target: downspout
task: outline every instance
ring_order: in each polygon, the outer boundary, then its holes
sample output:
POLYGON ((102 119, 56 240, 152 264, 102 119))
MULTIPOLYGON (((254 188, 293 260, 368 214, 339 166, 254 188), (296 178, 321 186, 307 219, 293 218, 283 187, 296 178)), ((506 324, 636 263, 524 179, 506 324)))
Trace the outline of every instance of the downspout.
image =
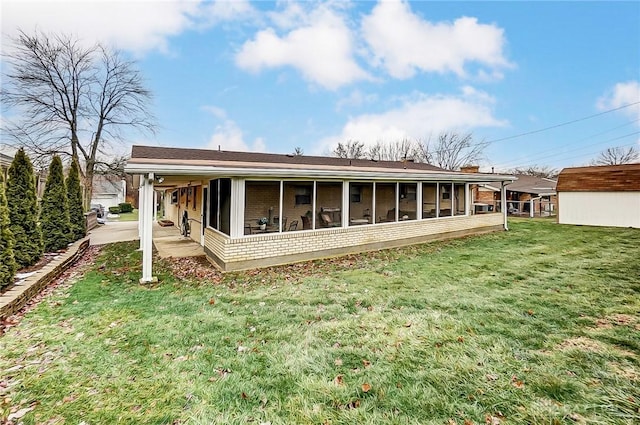
POLYGON ((506 203, 506 186, 505 181, 501 182, 501 207, 503 215, 503 226, 505 231, 508 231, 508 223, 507 219, 508 215, 508 209, 506 203))

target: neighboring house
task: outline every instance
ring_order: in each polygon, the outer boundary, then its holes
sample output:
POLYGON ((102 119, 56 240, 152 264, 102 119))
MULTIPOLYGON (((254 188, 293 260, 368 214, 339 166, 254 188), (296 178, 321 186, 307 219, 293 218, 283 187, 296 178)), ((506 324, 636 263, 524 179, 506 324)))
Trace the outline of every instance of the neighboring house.
POLYGON ((112 206, 117 206, 121 203, 125 202, 126 196, 126 181, 117 176, 95 175, 93 181, 93 190, 91 204, 102 204, 107 209, 112 206))
POLYGON ((558 222, 562 224, 570 224, 604 226, 629 227, 640 228, 640 163, 632 164, 605 166, 594 166, 563 169, 559 176, 557 188, 559 205, 558 222))
POLYGON ((124 170, 137 176, 140 183, 141 246, 143 250, 143 281, 150 279, 151 255, 151 222, 154 194, 163 194, 165 217, 180 226, 186 214, 191 224, 191 238, 202 244, 208 257, 224 271, 254 268, 417 243, 431 240, 507 229, 506 214, 493 213, 476 215, 471 207, 470 185, 489 181, 498 186, 513 181, 513 176, 493 174, 469 174, 448 171, 429 165, 409 161, 396 162, 206 150, 133 146, 131 156, 124 170))
MULTIPOLYGON (((547 216, 555 214, 557 210, 556 180, 528 175, 515 174, 516 180, 506 186, 507 212, 512 215, 531 216, 547 216)), ((501 187, 491 182, 484 182, 472 187, 472 198, 475 212, 494 211, 501 211, 501 187)), ((462 172, 477 172, 478 167, 463 167, 462 172)))
POLYGON ((5 181, 6 181, 8 174, 8 170, 13 160, 13 157, 9 155, 2 152, 0 152, 0 171, 2 174, 5 181))

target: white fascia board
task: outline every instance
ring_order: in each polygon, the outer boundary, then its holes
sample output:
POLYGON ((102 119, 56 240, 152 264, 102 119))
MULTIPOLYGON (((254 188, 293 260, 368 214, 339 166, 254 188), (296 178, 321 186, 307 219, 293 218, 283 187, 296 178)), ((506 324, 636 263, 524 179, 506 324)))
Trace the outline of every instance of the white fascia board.
POLYGON ((490 175, 477 175, 470 173, 424 172, 375 171, 339 170, 272 168, 246 168, 193 165, 129 163, 125 167, 125 171, 130 174, 144 174, 152 172, 158 175, 182 175, 186 176, 193 175, 232 176, 273 178, 336 179, 363 180, 367 179, 403 181, 426 181, 431 180, 469 182, 485 182, 490 181, 501 182, 506 181, 511 182, 516 180, 515 176, 494 174, 490 175))

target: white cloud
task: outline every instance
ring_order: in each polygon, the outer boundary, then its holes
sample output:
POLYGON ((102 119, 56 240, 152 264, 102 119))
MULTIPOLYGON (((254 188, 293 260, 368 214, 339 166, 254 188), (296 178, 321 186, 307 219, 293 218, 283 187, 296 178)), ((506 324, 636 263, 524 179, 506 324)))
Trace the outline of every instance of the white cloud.
POLYGON ((369 146, 379 141, 397 141, 405 138, 416 139, 423 139, 441 132, 450 130, 465 131, 480 127, 501 127, 507 125, 506 121, 495 118, 493 114, 494 99, 486 93, 467 86, 463 87, 461 95, 432 95, 418 94, 406 100, 398 107, 379 114, 365 114, 350 118, 339 135, 329 137, 320 141, 314 153, 321 154, 331 150, 340 142, 351 140, 359 141, 369 146))
POLYGON ((307 14, 300 3, 293 1, 285 2, 285 6, 282 11, 274 12, 270 12, 267 14, 275 26, 281 29, 292 29, 300 26, 301 22, 305 22, 307 19, 307 14))
POLYGON ((91 44, 99 41, 138 53, 154 50, 168 51, 168 38, 202 25, 212 25, 220 21, 236 19, 240 16, 251 12, 251 7, 246 0, 230 2, 220 1, 204 4, 199 1, 184 0, 180 1, 66 1, 47 0, 38 2, 26 1, 7 1, 2 3, 2 34, 14 37, 19 28, 28 33, 38 30, 46 32, 72 34, 91 44))
POLYGON ((452 23, 444 22, 432 23, 413 13, 407 1, 380 1, 375 7, 370 15, 364 17, 362 21, 362 33, 373 54, 372 65, 384 67, 391 76, 401 79, 411 78, 417 71, 432 72, 452 72, 460 76, 466 76, 465 65, 472 62, 488 67, 491 71, 481 70, 477 72, 480 79, 501 78, 499 69, 511 66, 504 56, 503 50, 505 42, 504 31, 495 25, 480 24, 474 17, 461 17, 452 23))
POLYGON ((298 19, 298 26, 281 37, 273 28, 268 28, 257 33, 254 39, 246 42, 236 55, 236 65, 242 69, 252 72, 258 72, 265 68, 274 68, 290 66, 300 71, 307 80, 329 89, 335 89, 351 82, 370 78, 353 59, 354 40, 351 32, 343 17, 325 3, 321 5, 307 14, 305 20, 300 16, 299 5, 295 4, 284 11, 282 15, 271 15, 279 28, 292 27, 294 19, 298 19))
POLYGON ((358 107, 375 102, 378 98, 378 95, 374 94, 367 94, 357 89, 352 91, 349 95, 339 100, 337 103, 336 109, 339 111, 344 108, 351 107, 358 107))
POLYGON ((631 81, 618 83, 604 95, 598 99, 596 106, 599 110, 603 111, 622 107, 627 105, 636 104, 620 110, 623 113, 633 119, 640 120, 640 97, 640 81, 631 81))
POLYGON ((219 0, 207 3, 203 6, 203 14, 208 20, 210 24, 215 24, 221 22, 249 18, 254 18, 257 13, 248 0, 219 0))
POLYGON ((209 141, 208 148, 213 149, 220 149, 230 151, 245 151, 266 152, 266 144, 262 138, 256 138, 250 143, 245 141, 243 132, 236 122, 228 117, 226 111, 221 108, 214 106, 206 106, 202 108, 209 112, 220 121, 209 141))

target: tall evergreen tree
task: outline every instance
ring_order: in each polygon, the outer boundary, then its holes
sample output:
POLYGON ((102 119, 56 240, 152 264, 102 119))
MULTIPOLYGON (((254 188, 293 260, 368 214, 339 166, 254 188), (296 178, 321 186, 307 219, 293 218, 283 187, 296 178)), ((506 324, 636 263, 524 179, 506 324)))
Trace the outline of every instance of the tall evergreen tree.
POLYGON ((14 242, 14 238, 10 228, 9 214, 8 210, 7 201, 5 194, 4 179, 2 174, 0 171, 0 289, 12 283, 16 269, 16 264, 13 251, 14 242))
POLYGON ((6 183, 6 195, 9 212, 9 220, 11 224, 11 230, 15 238, 14 253, 18 269, 35 264, 43 255, 43 245, 41 228, 38 224, 38 206, 34 171, 30 160, 22 148, 15 155, 8 172, 8 179, 6 183))
POLYGON ((49 168, 49 174, 46 183, 44 194, 42 199, 40 220, 42 228, 44 243, 44 248, 46 252, 51 252, 66 248, 67 244, 71 241, 70 228, 69 212, 64 179, 62 162, 59 156, 55 155, 49 168))
POLYGON ((74 241, 84 237, 86 234, 86 222, 83 209, 83 199, 79 176, 79 168, 76 160, 73 160, 71 166, 66 182, 67 198, 69 210, 71 240, 74 241))

